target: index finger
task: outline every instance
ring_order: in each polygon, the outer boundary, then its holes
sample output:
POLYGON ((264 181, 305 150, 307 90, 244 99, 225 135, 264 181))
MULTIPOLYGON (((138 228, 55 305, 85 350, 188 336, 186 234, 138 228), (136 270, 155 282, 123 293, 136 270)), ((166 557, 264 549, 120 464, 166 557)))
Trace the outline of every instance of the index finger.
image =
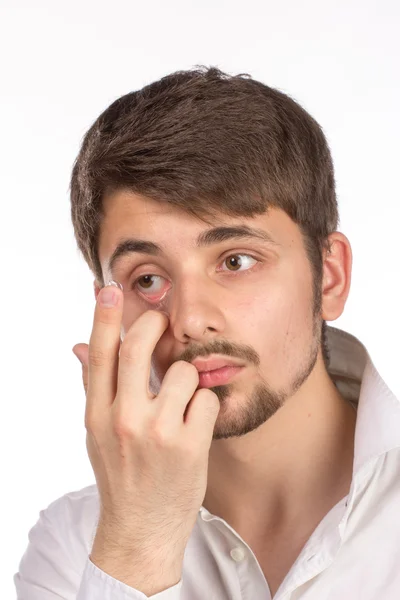
POLYGON ((138 403, 143 399, 152 400, 149 388, 152 355, 158 342, 167 328, 169 323, 169 318, 163 311, 148 310, 141 314, 129 329, 121 346, 119 357, 118 380, 118 393, 116 397, 116 403, 126 399, 136 398, 138 403))
POLYGON ((111 281, 98 292, 94 315, 93 326, 89 343, 88 356, 88 385, 86 409, 86 415, 101 412, 112 404, 116 394, 118 366, 118 355, 120 344, 120 335, 123 310, 123 294, 121 284, 111 281), (116 304, 111 304, 113 298, 116 304))

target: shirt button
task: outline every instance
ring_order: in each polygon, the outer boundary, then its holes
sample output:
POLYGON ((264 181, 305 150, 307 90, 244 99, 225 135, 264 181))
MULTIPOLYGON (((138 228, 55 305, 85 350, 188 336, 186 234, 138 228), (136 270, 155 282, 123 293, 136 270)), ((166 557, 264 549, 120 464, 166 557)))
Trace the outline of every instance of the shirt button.
POLYGON ((230 551, 230 555, 234 561, 239 562, 245 557, 245 552, 243 548, 241 547, 236 547, 230 551))

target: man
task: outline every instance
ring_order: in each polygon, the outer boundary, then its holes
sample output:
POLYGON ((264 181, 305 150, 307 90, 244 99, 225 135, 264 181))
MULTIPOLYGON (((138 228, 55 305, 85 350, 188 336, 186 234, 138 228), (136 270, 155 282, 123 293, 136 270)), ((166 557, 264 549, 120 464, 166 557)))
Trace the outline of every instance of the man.
POLYGON ((398 599, 400 592, 400 451, 400 404, 377 373, 366 348, 352 335, 326 324, 342 315, 351 285, 352 249, 345 235, 337 231, 338 215, 331 156, 321 128, 298 104, 283 94, 245 76, 232 77, 214 68, 175 73, 114 102, 96 121, 86 135, 72 173, 71 188, 72 219, 78 245, 95 277, 96 308, 90 342, 73 347, 82 364, 86 401, 87 448, 97 484, 57 499, 44 511, 30 533, 30 542, 14 578, 19 600, 156 598, 162 600, 246 599, 313 600, 398 599))

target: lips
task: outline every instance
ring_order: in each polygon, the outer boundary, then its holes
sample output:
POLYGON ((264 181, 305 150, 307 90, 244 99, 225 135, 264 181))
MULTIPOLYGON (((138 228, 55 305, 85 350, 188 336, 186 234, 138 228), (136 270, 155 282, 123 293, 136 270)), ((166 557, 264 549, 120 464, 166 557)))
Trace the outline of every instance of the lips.
POLYGON ((224 367, 217 369, 209 371, 199 371, 199 388, 212 387, 225 384, 229 381, 238 373, 243 370, 244 367, 240 366, 224 366, 224 367))
POLYGON ((199 374, 199 387, 211 387, 225 384, 235 375, 243 369, 244 365, 232 359, 219 357, 204 359, 198 358, 193 360, 192 363, 197 369, 199 374))
POLYGON ((212 371, 226 367, 241 367, 244 365, 233 359, 218 357, 206 359, 197 358, 190 362, 195 366, 199 373, 204 372, 212 371))

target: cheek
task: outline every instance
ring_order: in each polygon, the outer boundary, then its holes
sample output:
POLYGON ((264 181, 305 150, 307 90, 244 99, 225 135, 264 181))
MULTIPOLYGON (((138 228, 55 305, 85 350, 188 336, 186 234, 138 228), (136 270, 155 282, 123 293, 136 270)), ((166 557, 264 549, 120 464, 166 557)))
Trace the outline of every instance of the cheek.
POLYGON ((312 300, 304 289, 301 294, 298 289, 297 293, 293 290, 293 295, 282 304, 279 310, 279 315, 276 320, 277 325, 276 338, 277 342, 276 347, 276 353, 280 360, 286 363, 288 367, 291 363, 295 364, 304 359, 312 342, 313 331, 312 312, 312 300))
POLYGON ((299 303, 295 298, 292 290, 276 285, 267 287, 262 289, 245 298, 236 297, 231 313, 232 318, 239 324, 246 322, 246 325, 253 328, 261 328, 260 333, 270 330, 282 330, 286 323, 290 314, 294 311, 299 303))
POLYGON ((246 337, 262 350, 264 357, 276 364, 281 360, 293 354, 295 346, 305 340, 312 325, 310 318, 312 300, 308 291, 303 283, 297 281, 295 285, 290 286, 286 285, 265 288, 250 300, 242 300, 237 304, 236 317, 241 329, 245 328, 246 337))

